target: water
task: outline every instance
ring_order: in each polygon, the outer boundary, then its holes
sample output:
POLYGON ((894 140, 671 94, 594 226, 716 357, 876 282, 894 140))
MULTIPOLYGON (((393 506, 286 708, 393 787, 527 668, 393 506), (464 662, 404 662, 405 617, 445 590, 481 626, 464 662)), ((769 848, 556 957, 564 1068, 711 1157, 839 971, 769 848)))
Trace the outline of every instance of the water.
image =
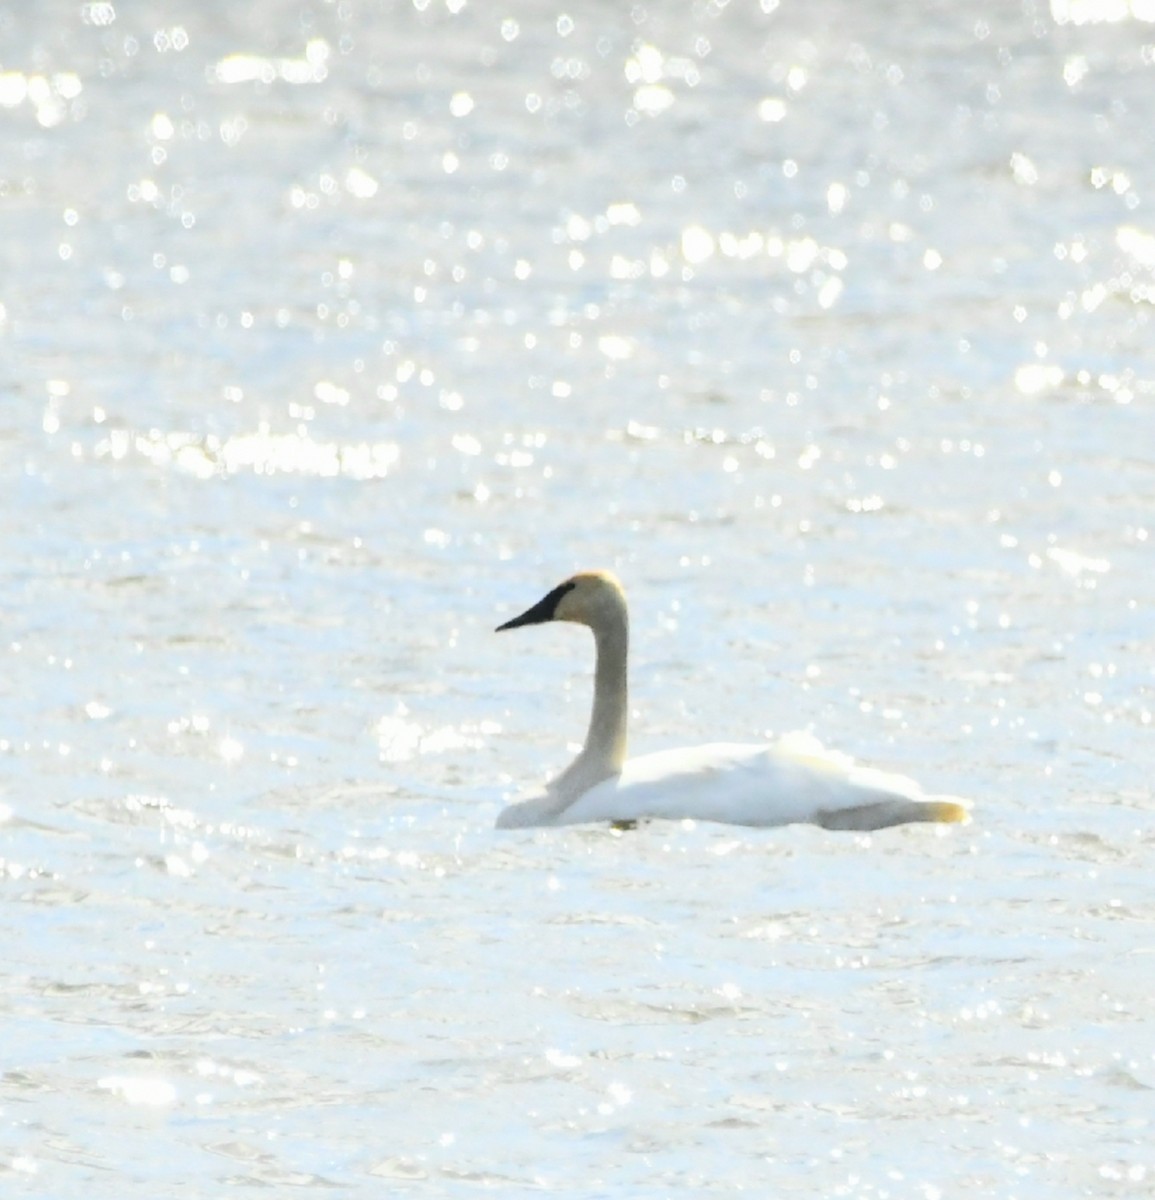
POLYGON ((3 935, 0 1172, 12 1196, 253 1195, 313 1187, 355 1196, 471 1194, 1098 1197, 1155 1195, 1152 826, 1155 191, 1155 25, 1141 0, 923 6, 766 3, 545 6, 531 3, 77 4, 49 0, 0 12, 0 442, 4 471, 3 935), (857 835, 671 826, 494 833, 505 798, 562 765, 582 734, 589 701, 589 636, 569 628, 490 632, 577 567, 616 567, 634 602, 634 750, 808 728, 842 750, 977 802, 972 826, 857 835))

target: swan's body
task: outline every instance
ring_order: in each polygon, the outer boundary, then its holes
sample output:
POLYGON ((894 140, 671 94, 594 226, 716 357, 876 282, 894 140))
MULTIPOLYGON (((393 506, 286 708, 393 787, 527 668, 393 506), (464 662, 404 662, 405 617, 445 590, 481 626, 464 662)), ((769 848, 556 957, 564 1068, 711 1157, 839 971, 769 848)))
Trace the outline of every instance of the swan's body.
POLYGON ((854 765, 848 758, 826 752, 813 738, 797 735, 774 744, 742 745, 720 743, 648 754, 626 762, 628 617, 624 593, 612 574, 598 572, 575 575, 501 630, 560 619, 587 625, 594 633, 596 649, 595 692, 589 732, 579 757, 542 791, 503 810, 496 821, 499 828, 564 825, 597 822, 627 823, 649 818, 694 819, 762 827, 808 822, 830 829, 872 830, 909 822, 955 822, 967 819, 967 808, 953 799, 924 796, 914 781, 854 765))

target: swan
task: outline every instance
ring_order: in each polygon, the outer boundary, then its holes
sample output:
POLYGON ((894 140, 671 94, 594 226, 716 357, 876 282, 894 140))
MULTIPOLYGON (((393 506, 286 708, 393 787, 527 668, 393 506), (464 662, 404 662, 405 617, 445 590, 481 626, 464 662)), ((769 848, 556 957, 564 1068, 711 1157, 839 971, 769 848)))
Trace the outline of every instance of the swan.
POLYGON ((628 827, 645 818, 693 819, 756 827, 809 823, 831 830, 873 830, 910 822, 962 822, 969 819, 968 806, 954 798, 926 796, 913 780, 856 765, 844 756, 826 751, 809 735, 790 735, 774 743, 750 745, 719 743, 653 753, 627 760, 627 707, 628 609, 623 587, 610 571, 581 572, 561 583, 525 612, 499 626, 497 632, 554 621, 581 623, 593 631, 596 653, 593 705, 587 738, 575 761, 538 792, 503 809, 495 822, 500 829, 606 822, 628 827))

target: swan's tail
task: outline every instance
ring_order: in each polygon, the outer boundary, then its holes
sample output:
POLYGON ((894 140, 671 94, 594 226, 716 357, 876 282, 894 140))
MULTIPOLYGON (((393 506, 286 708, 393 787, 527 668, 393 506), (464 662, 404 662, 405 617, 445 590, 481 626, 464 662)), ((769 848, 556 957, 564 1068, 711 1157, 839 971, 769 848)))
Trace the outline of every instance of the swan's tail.
POLYGON ((851 808, 820 812, 817 823, 826 830, 870 831, 912 822, 953 823, 965 823, 971 819, 967 805, 948 799, 911 799, 903 797, 893 797, 851 808))

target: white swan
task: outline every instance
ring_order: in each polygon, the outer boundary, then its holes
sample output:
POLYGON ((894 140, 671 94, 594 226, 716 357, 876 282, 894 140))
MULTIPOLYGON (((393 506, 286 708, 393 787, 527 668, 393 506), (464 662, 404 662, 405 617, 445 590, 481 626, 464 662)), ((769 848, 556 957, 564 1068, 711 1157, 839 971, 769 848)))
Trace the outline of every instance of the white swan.
POLYGON ((506 808, 498 815, 497 828, 565 825, 592 822, 628 823, 648 818, 696 819, 751 826, 768 827, 803 822, 835 830, 873 830, 910 822, 958 822, 968 820, 967 808, 955 799, 925 796, 912 780, 855 765, 847 758, 824 751, 813 738, 795 736, 771 745, 711 744, 650 754, 626 761, 628 616, 625 594, 616 578, 608 572, 585 572, 566 580, 524 613, 498 627, 498 631, 559 620, 587 625, 593 632, 596 646, 595 688, 591 720, 584 747, 572 764, 538 793, 506 808))

